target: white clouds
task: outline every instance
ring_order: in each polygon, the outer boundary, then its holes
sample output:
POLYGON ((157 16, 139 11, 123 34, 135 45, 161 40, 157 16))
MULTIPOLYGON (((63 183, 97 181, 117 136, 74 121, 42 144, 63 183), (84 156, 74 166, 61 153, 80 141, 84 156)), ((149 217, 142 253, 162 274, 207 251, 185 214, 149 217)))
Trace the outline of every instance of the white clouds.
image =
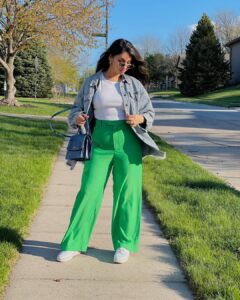
POLYGON ((197 24, 191 24, 193 25, 188 25, 188 30, 189 28, 190 32, 194 31, 196 28, 197 24))

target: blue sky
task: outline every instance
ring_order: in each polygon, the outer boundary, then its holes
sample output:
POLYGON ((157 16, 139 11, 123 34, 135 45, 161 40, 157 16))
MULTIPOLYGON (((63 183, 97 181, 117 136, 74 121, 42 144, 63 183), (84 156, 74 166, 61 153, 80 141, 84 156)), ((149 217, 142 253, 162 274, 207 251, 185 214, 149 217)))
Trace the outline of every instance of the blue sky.
MULTIPOLYGON (((159 38, 162 45, 166 44, 170 36, 179 28, 186 28, 191 25, 196 24, 205 11, 212 20, 216 12, 224 10, 229 10, 233 11, 240 16, 240 0, 203 0, 199 1, 189 0, 150 0, 146 1, 134 0, 114 0, 114 6, 109 9, 109 46, 115 39, 124 38, 130 41, 134 44, 137 39, 145 35, 152 35, 159 38)), ((103 46, 90 51, 89 63, 89 67, 95 67, 96 64, 99 57, 104 50, 104 43, 103 46)), ((105 42, 104 38, 98 38, 104 42, 105 42)))

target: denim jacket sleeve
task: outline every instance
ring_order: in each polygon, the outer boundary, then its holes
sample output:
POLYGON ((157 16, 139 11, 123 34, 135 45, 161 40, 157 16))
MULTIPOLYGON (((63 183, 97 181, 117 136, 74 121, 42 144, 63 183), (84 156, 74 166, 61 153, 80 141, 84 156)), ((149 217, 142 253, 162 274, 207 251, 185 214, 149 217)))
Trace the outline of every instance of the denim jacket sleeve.
POLYGON ((77 95, 73 104, 74 105, 78 106, 73 108, 72 108, 69 114, 68 119, 68 123, 71 127, 75 129, 77 128, 76 119, 84 110, 84 104, 83 106, 84 96, 84 87, 85 83, 83 83, 77 95))
POLYGON ((153 108, 151 100, 146 90, 143 85, 139 82, 139 102, 138 106, 139 114, 143 115, 145 119, 145 122, 142 124, 138 124, 147 130, 151 128, 154 120, 155 115, 154 108, 153 108))

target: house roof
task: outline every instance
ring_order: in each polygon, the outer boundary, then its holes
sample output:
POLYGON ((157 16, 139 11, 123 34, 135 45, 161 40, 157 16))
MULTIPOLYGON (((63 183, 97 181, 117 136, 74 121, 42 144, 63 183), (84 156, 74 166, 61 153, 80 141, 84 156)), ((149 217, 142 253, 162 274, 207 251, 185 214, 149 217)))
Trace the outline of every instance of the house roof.
POLYGON ((226 47, 231 47, 233 44, 240 43, 240 37, 239 37, 237 38, 236 38, 232 40, 225 44, 226 47))

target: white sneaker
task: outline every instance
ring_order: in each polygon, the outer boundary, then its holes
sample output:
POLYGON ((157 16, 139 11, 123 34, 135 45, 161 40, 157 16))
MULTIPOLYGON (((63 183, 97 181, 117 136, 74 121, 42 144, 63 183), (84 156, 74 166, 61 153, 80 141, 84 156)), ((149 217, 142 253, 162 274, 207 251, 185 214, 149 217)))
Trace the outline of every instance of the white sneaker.
POLYGON ((126 249, 122 247, 120 248, 118 248, 115 253, 114 256, 114 262, 117 263, 123 263, 127 261, 129 257, 130 252, 126 249))
POLYGON ((61 251, 57 256, 57 261, 61 262, 65 262, 70 260, 75 256, 81 253, 78 251, 61 251))

